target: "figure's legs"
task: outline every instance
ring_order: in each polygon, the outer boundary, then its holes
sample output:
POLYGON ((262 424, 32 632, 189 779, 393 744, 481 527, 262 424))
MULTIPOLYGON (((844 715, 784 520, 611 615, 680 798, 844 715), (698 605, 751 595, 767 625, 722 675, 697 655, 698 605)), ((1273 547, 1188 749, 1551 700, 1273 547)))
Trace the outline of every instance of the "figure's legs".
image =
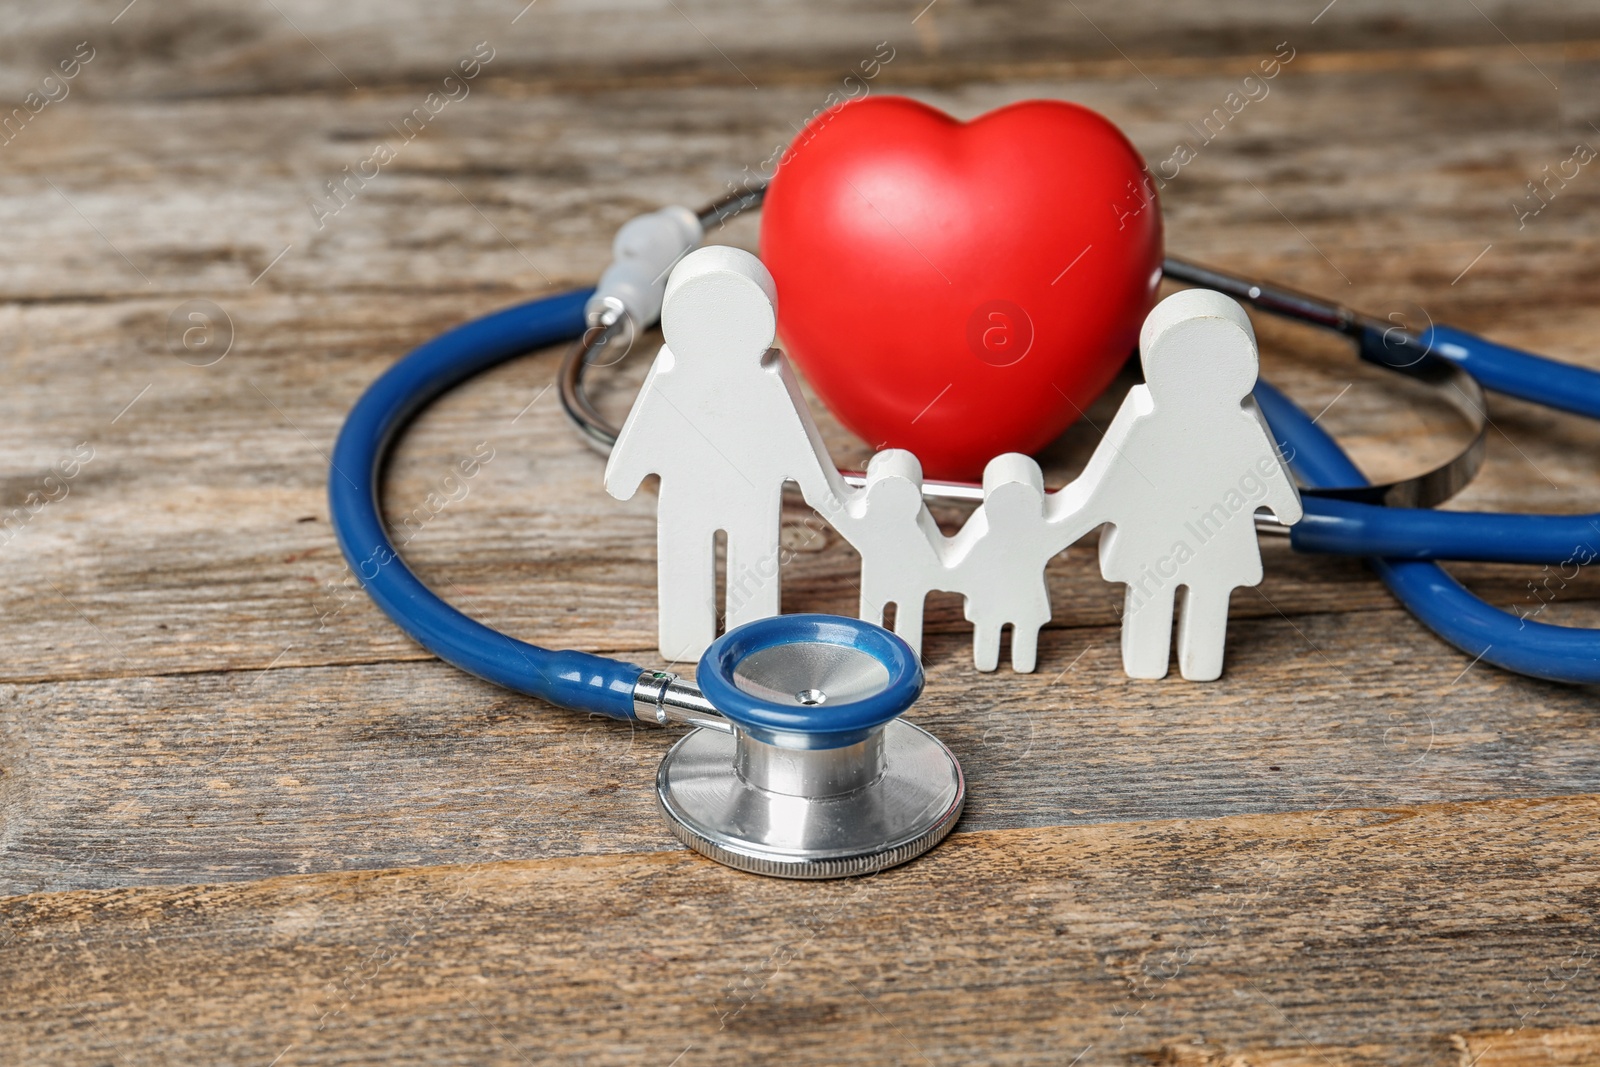
POLYGON ((659 505, 657 574, 658 580, 658 629, 659 651, 669 661, 696 660, 716 637, 715 564, 714 531, 695 520, 699 517, 676 516, 663 499, 659 505))
POLYGON ((974 664, 976 669, 982 672, 994 672, 998 668, 1001 633, 1003 625, 990 625, 985 622, 974 623, 973 639, 974 643, 974 664))
POLYGON ((1179 621, 1178 655, 1180 671, 1185 680, 1212 681, 1219 677, 1222 671, 1231 587, 1186 587, 1179 621))
POLYGON ((920 659, 924 620, 924 603, 926 592, 921 590, 902 590, 902 597, 896 600, 896 610, 894 632, 903 639, 920 659))
POLYGON ((1126 593, 1121 633, 1121 646, 1125 672, 1132 678, 1159 679, 1167 675, 1170 656, 1173 619, 1173 588, 1169 585, 1162 586, 1149 595, 1143 594, 1130 585, 1126 593))
POLYGON ((1014 621, 1012 625, 1011 648, 1011 659, 1013 671, 1017 673, 1031 673, 1035 671, 1037 663, 1037 651, 1039 632, 1051 617, 1047 614, 1041 618, 1037 616, 1024 620, 1014 621))
POLYGON ((888 598, 878 594, 876 590, 863 581, 860 594, 858 617, 862 620, 882 626, 887 604, 888 598))
POLYGON ((754 507, 746 506, 745 513, 724 525, 727 535, 726 588, 726 628, 730 630, 743 623, 780 615, 781 593, 780 575, 781 565, 781 486, 772 495, 771 503, 754 507))

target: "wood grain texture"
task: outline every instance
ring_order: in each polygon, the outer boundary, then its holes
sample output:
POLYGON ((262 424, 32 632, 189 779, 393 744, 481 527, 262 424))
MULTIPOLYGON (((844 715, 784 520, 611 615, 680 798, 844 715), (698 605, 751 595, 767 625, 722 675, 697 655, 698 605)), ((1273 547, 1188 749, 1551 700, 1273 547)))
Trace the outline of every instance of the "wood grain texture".
MULTIPOLYGON (((656 196, 695 201, 719 184, 684 158, 658 159, 653 177, 639 164, 609 181, 632 198, 578 209, 568 171, 538 179, 533 146, 592 112, 579 104, 467 98, 460 127, 440 127, 440 145, 413 145, 455 160, 507 143, 527 156, 501 161, 507 177, 472 178, 473 170, 386 174, 319 234, 306 207, 318 173, 337 173, 354 151, 329 128, 353 118, 307 101, 185 105, 176 123, 169 105, 108 106, 100 117, 115 150, 166 155, 123 178, 91 167, 72 137, 34 174, 14 174, 12 238, 39 252, 0 269, 8 379, 29 387, 0 398, 0 453, 8 457, 4 504, 18 505, 48 467, 81 441, 97 449, 69 498, 45 510, 4 550, 22 574, 3 600, 15 634, 2 674, 11 680, 368 660, 405 654, 409 646, 375 613, 350 606, 329 635, 323 618, 344 601, 326 587, 344 576, 323 518, 324 458, 348 404, 395 354, 468 315, 598 268, 609 227, 656 196), (235 323, 234 350, 213 368, 187 366, 169 352, 168 313, 196 296, 218 301, 235 323), (105 233, 167 296, 107 298, 140 279, 40 177, 65 170, 138 209, 103 216, 105 233), (304 177, 275 179, 270 154, 300 162, 304 177), (197 158, 195 174, 175 183, 170 171, 197 158), (168 256, 174 231, 185 240, 180 261, 168 256), (266 174, 236 193, 238 172, 266 174), (505 143, 493 136, 499 118, 511 122, 505 143), (280 112, 237 121, 236 109, 280 112), (212 208, 194 223, 196 199, 212 208)), ((1169 190, 1174 248, 1216 249, 1208 258, 1313 286, 1342 285, 1330 260, 1369 266, 1348 298, 1374 312, 1481 326, 1572 359, 1591 358, 1594 193, 1577 186, 1519 239, 1505 198, 1518 187, 1518 159, 1555 151, 1555 135, 1530 135, 1522 107, 1505 106, 1493 135, 1459 126, 1460 93, 1446 93, 1424 119, 1447 127, 1433 139, 1416 134, 1415 100, 1361 75, 1334 75, 1323 89, 1243 114, 1296 160, 1386 123, 1388 138, 1420 141, 1397 162, 1387 142, 1360 166, 1329 154, 1282 178, 1262 175, 1256 147, 1202 157, 1169 190), (1327 193, 1329 173, 1342 175, 1338 213, 1291 224, 1264 198, 1238 205, 1237 179, 1267 180, 1283 210, 1327 193), (1496 245, 1456 288, 1448 283, 1485 245, 1438 235, 1476 231, 1496 245), (1412 209, 1415 196, 1449 177, 1432 215, 1412 209), (1504 165, 1471 169, 1496 137, 1504 165), (1206 175, 1227 162, 1235 185, 1206 175), (1308 136, 1309 112, 1324 124, 1308 136)), ((408 441, 390 500, 397 517, 415 509, 458 455, 487 440, 500 456, 467 500, 431 521, 409 546, 428 576, 474 592, 481 611, 531 637, 612 651, 650 646, 649 571, 627 565, 649 553, 649 499, 619 506, 596 491, 598 464, 565 427, 549 395, 512 422, 554 376, 555 352, 505 368, 449 398, 408 441), (579 586, 589 603, 577 630, 538 605, 572 602, 579 586), (537 582, 555 558, 577 581, 553 592, 537 582), (572 507, 602 521, 571 523, 572 507)), ((1439 457, 1423 431, 1452 431, 1451 415, 1353 367, 1342 345, 1264 322, 1268 372, 1351 440, 1356 456, 1381 477, 1439 457)), ((1490 467, 1461 506, 1570 508, 1572 498, 1600 494, 1589 456, 1600 442, 1596 427, 1497 400, 1490 467)), ((1354 564, 1294 561, 1274 565, 1266 594, 1284 613, 1385 607, 1390 601, 1354 564)), ((836 541, 804 553, 790 588, 793 602, 848 607, 851 557, 836 541)), ((1109 624, 1117 598, 1069 556, 1061 571, 1061 621, 1109 624)), ((1113 405, 1111 397, 1046 457, 1058 478, 1082 463, 1113 405)), ((1019 85, 927 95, 969 113, 1046 86, 1019 85)), ((615 101, 638 125, 622 143, 650 143, 650 123, 669 121, 668 105, 635 96, 615 101)), ((1465 568, 1500 603, 1525 601, 1527 572, 1465 568)), ((688 110, 707 128, 758 94, 704 90, 688 110)), ((1066 87, 1112 114, 1139 114, 1121 82, 1066 87)), ((859 461, 862 448, 833 426, 829 438, 841 462, 859 461)), ((642 358, 623 368, 612 411, 644 368, 642 358)), ((1181 87, 1186 98, 1222 97, 1227 81, 1181 87)), ((713 159, 750 154, 719 134, 713 159)), ((1594 595, 1585 575, 1556 608, 1594 595)), ((374 127, 404 99, 370 109, 374 127)), ((1156 132, 1139 133, 1148 154, 1160 151, 1156 132)), ((773 108, 773 130, 799 98, 773 108)), ((1520 96, 1497 86, 1484 103, 1520 96)))
POLYGON ((535 8, 512 0, 461 0, 446 7, 417 0, 357 0, 331 9, 312 0, 276 0, 270 5, 226 5, 190 0, 125 7, 126 2, 39 5, 12 1, 1 7, 8 31, 0 46, 4 86, 19 95, 86 37, 113 59, 85 92, 163 99, 308 92, 348 97, 443 76, 452 48, 488 39, 505 58, 498 76, 522 91, 569 92, 631 84, 676 87, 713 83, 747 88, 798 81, 814 84, 842 76, 877 40, 905 40, 913 47, 915 83, 963 81, 1043 68, 1059 74, 1086 70, 1120 78, 1132 76, 1129 54, 1149 69, 1248 52, 1261 41, 1314 35, 1324 53, 1348 56, 1402 51, 1412 56, 1477 48, 1509 51, 1506 35, 1528 54, 1556 64, 1573 43, 1600 39, 1600 18, 1584 0, 1484 0, 1480 11, 1419 0, 1341 0, 1339 13, 1311 22, 1318 8, 1244 0, 1178 5, 1143 2, 1063 5, 1037 0, 1003 3, 817 0, 804 5, 750 5, 728 0, 675 4, 650 0, 539 0, 535 8))
POLYGON ((843 883, 804 885, 746 876, 681 853, 293 877, 229 886, 43 894, 0 903, 10 938, 0 979, 0 1024, 20 1061, 199 1062, 524 1064, 529 1063, 1000 1063, 1347 1064, 1444 1064, 1488 1048, 1497 1064, 1542 1064, 1545 1048, 1589 1047, 1599 1022, 1597 798, 1378 808, 963 834, 909 867, 843 883))
MULTIPOLYGON (((662 829, 648 786, 669 737, 550 710, 459 675, 406 640, 349 582, 326 521, 326 453, 354 397, 398 354, 464 318, 591 279, 623 219, 665 202, 703 203, 767 159, 882 41, 894 52, 872 83, 968 117, 1029 95, 1076 99, 1114 118, 1151 162, 1163 160, 1282 41, 1294 61, 1161 191, 1172 251, 1324 293, 1413 327, 1439 320, 1599 367, 1600 179, 1590 167, 1519 228, 1525 184, 1600 136, 1600 15, 1587 3, 1093 3, 514 3, 116 3, 0 6, 0 104, 15 103, 82 40, 97 50, 79 77, 0 152, 0 514, 20 506, 80 443, 94 449, 64 496, 0 538, 0 906, 0 1061, 25 1063, 274 1062, 951 1062, 1162 1064, 1579 1064, 1599 1059, 1594 820, 1600 777, 1595 695, 1477 666, 1416 627, 1360 564, 1266 548, 1267 582, 1235 595, 1226 676, 1216 685, 1128 682, 1116 657, 1117 591, 1100 582, 1088 544, 1051 565, 1055 610, 1036 676, 976 675, 955 600, 931 604, 928 694, 913 713, 961 757, 973 789, 958 835, 913 867, 846 885, 790 886, 734 875, 683 853, 662 829), (233 330, 227 357, 205 368, 177 359, 172 317, 196 298, 220 305, 233 330), (478 41, 495 49, 478 79, 411 140, 395 129, 478 41), (341 207, 326 189, 383 141, 397 157, 341 207)), ((547 390, 561 355, 550 350, 507 365, 447 397, 413 427, 390 473, 386 506, 415 568, 453 602, 517 636, 654 663, 652 501, 613 502, 547 390), (442 508, 428 505, 458 460, 483 445, 494 455, 442 508)), ((1459 427, 1445 407, 1355 363, 1342 343, 1258 318, 1265 368, 1381 478, 1438 461, 1459 427)), ((1574 511, 1600 498, 1600 428, 1494 397, 1488 466, 1453 507, 1574 511)), ((856 559, 794 500, 785 510, 788 608, 852 611, 856 559)), ((1600 578, 1462 565, 1451 569, 1496 603, 1560 622, 1600 622, 1600 578)), ((1128 378, 1041 458, 1057 482, 1082 467, 1128 378)), ((633 358, 596 379, 602 407, 620 420, 657 339, 645 338, 633 358)), ((834 457, 859 465, 864 446, 823 415, 834 457)), ((716 238, 754 249, 748 218, 716 238)))
MULTIPOLYGON (((676 735, 550 709, 429 662, 191 674, 6 687, 4 838, 6 850, 0 893, 247 879, 279 874, 465 862, 485 851, 502 859, 674 849, 652 799, 656 764, 676 735)), ((1215 685, 1140 683, 1122 677, 1115 629, 1100 627, 1048 633, 1034 679, 974 673, 956 635, 934 638, 927 694, 910 715, 951 745, 972 783, 963 829, 976 830, 1559 794, 1592 790, 1600 781, 1599 716, 1591 696, 1562 686, 1521 682, 1484 668, 1467 672, 1398 612, 1372 612, 1352 621, 1348 616, 1236 619, 1230 637, 1231 670, 1215 685)))

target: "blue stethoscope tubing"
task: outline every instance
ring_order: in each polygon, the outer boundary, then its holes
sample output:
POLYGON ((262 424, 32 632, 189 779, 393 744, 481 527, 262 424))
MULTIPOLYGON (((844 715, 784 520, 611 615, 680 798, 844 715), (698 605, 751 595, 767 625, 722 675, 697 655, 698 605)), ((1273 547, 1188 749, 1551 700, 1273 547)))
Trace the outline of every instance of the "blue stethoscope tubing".
POLYGON ((585 327, 584 305, 592 289, 522 303, 459 326, 421 345, 384 372, 357 401, 343 425, 333 451, 329 481, 330 517, 347 564, 375 603, 411 638, 446 662, 496 685, 560 706, 626 720, 634 719, 634 691, 643 667, 580 651, 553 651, 511 637, 468 617, 432 592, 405 564, 387 533, 380 506, 381 479, 390 446, 412 418, 443 393, 479 373, 518 356, 580 336, 585 327))
MULTIPOLYGON (((1545 624, 1495 608, 1467 590, 1434 561, 1438 559, 1567 565, 1600 559, 1600 515, 1535 515, 1457 512, 1391 507, 1307 496, 1303 499, 1305 517, 1289 531, 1292 546, 1301 551, 1363 556, 1394 596, 1431 631, 1475 658, 1532 677, 1567 683, 1600 683, 1600 630, 1545 624)), ((1487 389, 1594 418, 1600 418, 1600 374, 1490 342, 1453 328, 1433 327, 1419 339, 1433 351, 1465 369, 1487 389)), ((1333 438, 1282 393, 1259 381, 1254 394, 1299 481, 1310 487, 1363 485, 1367 479, 1333 438)))
MULTIPOLYGON (((457 327, 415 349, 379 377, 357 401, 336 440, 329 481, 330 514, 341 549, 351 569, 373 600, 403 631, 442 660, 495 684, 560 706, 626 720, 634 717, 634 692, 642 667, 581 651, 553 651, 511 637, 468 617, 436 595, 407 567, 389 537, 381 513, 379 493, 388 448, 413 417, 441 394, 481 372, 525 353, 580 337, 586 327, 584 308, 590 289, 520 304, 457 327)), ((1451 512, 1386 506, 1306 496, 1304 520, 1291 529, 1291 543, 1299 551, 1364 556, 1396 598, 1428 628, 1470 656, 1518 673, 1568 683, 1600 683, 1600 631, 1541 623, 1494 608, 1459 585, 1433 559, 1565 564, 1587 550, 1586 563, 1600 556, 1600 517, 1451 512)), ((1521 352, 1448 327, 1433 327, 1420 338, 1434 352, 1462 367, 1488 389, 1600 420, 1600 373, 1521 352)), ((1256 396, 1297 477, 1308 487, 1357 486, 1368 482, 1337 442, 1273 386, 1258 381, 1256 396)))

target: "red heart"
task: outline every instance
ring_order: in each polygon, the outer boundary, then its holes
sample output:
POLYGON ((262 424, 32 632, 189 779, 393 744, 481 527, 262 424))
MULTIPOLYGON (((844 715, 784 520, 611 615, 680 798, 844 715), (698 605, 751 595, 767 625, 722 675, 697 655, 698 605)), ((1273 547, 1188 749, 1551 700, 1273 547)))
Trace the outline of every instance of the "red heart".
POLYGON ((759 248, 777 286, 780 337, 808 379, 840 422, 876 448, 901 447, 917 454, 928 477, 976 480, 989 458, 1007 451, 1033 453, 1061 434, 1107 386, 1135 345, 1142 320, 1155 302, 1162 259, 1162 227, 1154 189, 1136 150, 1109 121, 1082 106, 1050 100, 1021 101, 964 124, 908 98, 871 97, 825 112, 806 127, 781 159, 765 199, 759 248))

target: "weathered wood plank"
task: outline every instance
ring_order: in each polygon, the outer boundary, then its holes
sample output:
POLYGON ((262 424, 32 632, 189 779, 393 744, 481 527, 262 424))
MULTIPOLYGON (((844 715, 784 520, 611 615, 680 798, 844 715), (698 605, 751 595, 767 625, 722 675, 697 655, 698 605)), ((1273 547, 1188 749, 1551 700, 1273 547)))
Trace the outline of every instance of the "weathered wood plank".
POLYGON ((569 0, 467 0, 444 9, 417 0, 321 5, 309 0, 283 0, 257 8, 182 0, 155 5, 111 3, 7 4, 7 35, 0 43, 0 90, 20 98, 85 38, 101 52, 79 92, 109 96, 166 97, 312 92, 346 96, 442 78, 455 52, 483 39, 496 48, 499 77, 544 91, 571 91, 631 84, 769 86, 799 79, 814 83, 841 78, 880 39, 901 43, 920 80, 968 80, 1041 67, 1059 74, 1099 69, 1119 77, 1138 77, 1127 57, 1152 74, 1194 57, 1235 56, 1288 37, 1314 40, 1322 51, 1363 55, 1477 48, 1508 51, 1507 38, 1557 72, 1567 42, 1600 38, 1600 18, 1581 0, 1481 4, 1484 13, 1417 0, 1342 0, 1337 10, 1318 18, 1318 8, 1240 0, 1191 5, 1095 0, 1074 7, 1033 0, 994 5, 945 0, 933 5, 882 0, 754 7, 729 1, 576 3, 569 0))
POLYGON ((243 885, 36 895, 0 902, 10 939, 0 960, 0 1032, 25 1063, 199 1061, 518 1063, 580 1058, 587 1063, 878 1063, 1111 1063, 1438 1064, 1498 1044, 1496 1063, 1539 1064, 1546 1049, 1564 1047, 1571 1063, 1595 1056, 1600 970, 1595 964, 1598 799, 1525 800, 961 834, 911 867, 841 884, 793 884, 741 875, 684 853, 281 878, 243 885))
MULTIPOLYGON (((549 282, 593 276, 617 225, 635 211, 678 199, 698 204, 762 165, 828 97, 824 86, 699 88, 548 97, 485 83, 435 116, 413 140, 401 125, 431 86, 362 94, 333 108, 316 96, 145 101, 67 98, 2 148, 3 231, 14 254, 0 265, 0 297, 27 300, 168 294, 239 297, 286 246, 292 249, 258 284, 282 291, 493 285, 535 290, 549 282), (342 210, 319 221, 312 204, 336 209, 325 184, 357 171, 380 141, 396 153, 371 181, 352 183, 342 210)), ((1259 59, 1272 55, 1277 38, 1212 69, 1163 75, 1164 89, 1116 73, 933 87, 920 80, 897 87, 965 116, 1029 95, 1065 96, 1097 108, 1119 122, 1156 169, 1185 141, 1198 153, 1163 190, 1174 250, 1279 273, 1313 287, 1341 287, 1351 299, 1381 313, 1410 300, 1443 315, 1528 301, 1537 309, 1582 293, 1591 270, 1596 191, 1577 180, 1521 231, 1510 203, 1526 196, 1525 182, 1567 158, 1592 119, 1513 51, 1450 68, 1317 69, 1317 51, 1309 42, 1255 101, 1209 143, 1195 131, 1259 59), (1449 283, 1491 241, 1499 246, 1456 287, 1449 283)), ((1569 92, 1590 96, 1600 62, 1600 49, 1564 65, 1569 92)))
MULTIPOLYGON (((648 730, 548 709, 431 662, 48 683, 0 687, 7 714, 0 735, 0 839, 5 849, 0 894, 125 885, 240 880, 285 874, 674 848, 652 799, 655 768, 677 731, 648 730)), ((1466 672, 1429 637, 1390 612, 1236 620, 1230 639, 1231 671, 1215 685, 1131 682, 1121 675, 1115 630, 1099 626, 1045 634, 1038 676, 978 675, 956 635, 933 640, 928 693, 911 714, 953 748, 972 783, 965 831, 1600 791, 1594 700, 1579 689, 1515 680, 1482 665, 1466 672)))
MULTIPOLYGON (((326 524, 324 455, 350 402, 396 354, 462 318, 593 276, 620 221, 664 201, 701 202, 757 167, 884 41, 894 49, 871 88, 908 92, 965 116, 1032 94, 1078 99, 1112 116, 1156 165, 1282 40, 1296 59, 1163 190, 1172 250, 1327 292, 1381 316, 1452 322, 1595 365, 1600 189, 1590 169, 1519 229, 1514 202, 1600 120, 1600 17, 1591 4, 1225 3, 667 3, 275 3, 253 8, 115 2, 7 9, 0 44, 0 117, 82 40, 97 50, 78 78, 0 152, 0 513, 20 505, 82 441, 95 449, 69 490, 0 544, 0 895, 0 973, 0 1039, 19 1062, 893 1062, 1257 1064, 1588 1063, 1598 1056, 1593 694, 1474 667, 1416 628, 1359 565, 1267 550, 1268 583, 1236 597, 1227 676, 1217 685, 1127 682, 1116 665, 1114 593, 1081 548, 1051 568, 1058 610, 1035 677, 972 673, 953 601, 933 607, 929 694, 913 715, 953 745, 973 785, 961 833, 916 866, 858 882, 799 887, 738 876, 672 848, 649 799, 654 763, 671 737, 542 709, 433 663, 349 588, 326 524), (201 369, 173 357, 168 317, 194 297, 224 306, 237 334, 226 360, 201 369), (496 50, 477 79, 413 140, 394 130, 479 40, 496 50), (393 139, 397 158, 341 205, 324 185, 393 139)), ((520 636, 653 660, 650 500, 613 503, 546 393, 558 356, 544 352, 450 396, 411 434, 391 475, 389 506, 418 570, 463 607, 520 636), (481 441, 495 456, 438 514, 418 506, 481 441)), ((1449 417, 1351 364, 1341 345, 1260 322, 1268 369, 1382 476, 1437 458, 1449 417)), ((1600 495, 1598 428, 1496 400, 1490 465, 1460 506, 1571 510, 1600 495)), ((789 606, 847 612, 855 603, 849 550, 789 510, 789 606)), ((1592 573, 1535 594, 1529 568, 1461 567, 1475 589, 1552 621, 1600 621, 1600 581, 1592 573)), ((1082 465, 1098 434, 1084 423, 1045 456, 1058 479, 1082 465)), ((603 404, 620 417, 642 358, 608 381, 603 404)), ((837 458, 859 463, 862 445, 827 425, 837 458)), ((719 237, 753 248, 756 229, 742 220, 719 237)))
MULTIPOLYGON (((1526 1028, 1519 1026, 1479 1033, 1453 1036, 1452 1041, 1465 1061, 1483 1067, 1495 1067, 1526 1064, 1544 1067, 1576 1067, 1592 1060, 1600 1043, 1600 1032, 1592 1027, 1562 1027, 1551 1029, 1526 1028)), ((1543 983, 1553 990, 1569 980, 1567 970, 1557 970, 1546 978, 1543 983)), ((1578 963, 1588 964, 1588 957, 1580 961, 1576 956, 1562 962, 1569 967, 1578 963)))
MULTIPOLYGON (((88 100, 12 155, 9 234, 32 258, 0 269, 9 392, 0 399, 4 503, 14 507, 79 440, 97 449, 63 501, 50 505, 4 547, 3 679, 15 683, 3 788, 8 885, 18 891, 460 861, 453 835, 495 835, 508 805, 550 786, 563 798, 511 843, 520 857, 661 845, 646 786, 661 734, 636 743, 614 796, 590 799, 592 752, 619 744, 609 726, 568 739, 564 721, 435 667, 318 669, 426 658, 349 586, 326 524, 323 457, 351 400, 394 355, 462 317, 518 298, 514 284, 579 277, 601 263, 610 225, 655 198, 697 198, 721 181, 715 168, 756 150, 813 91, 609 93, 608 126, 583 140, 593 102, 483 92, 411 148, 396 172, 328 223, 327 235, 271 264, 313 184, 408 98, 393 91, 327 108, 309 99, 127 104, 88 100), (83 302, 133 274, 62 202, 48 212, 26 198, 51 174, 102 189, 128 231, 108 233, 164 294, 83 302), (167 314, 178 300, 209 293, 235 316, 235 350, 209 369, 180 363, 167 348, 167 314), (572 808, 604 808, 603 833, 573 830, 572 808), (457 723, 471 742, 444 736, 429 721, 457 723), (572 169, 607 153, 607 170, 572 169), (664 122, 684 141, 648 133, 664 122)), ((1262 593, 1239 593, 1229 679, 1220 687, 1127 685, 1112 653, 1117 592, 1098 581, 1090 551, 1075 550, 1051 569, 1058 611, 1039 676, 980 678, 967 669, 954 602, 935 604, 927 721, 957 746, 976 783, 970 827, 1254 812, 1345 801, 1439 800, 1595 790, 1582 694, 1477 669, 1416 630, 1357 563, 1300 559, 1272 544, 1262 593), (1424 725, 1441 742, 1409 769, 1424 725), (1507 729, 1501 707, 1536 709, 1507 729)), ((1168 188, 1174 246, 1338 291, 1334 262, 1372 264, 1352 275, 1349 299, 1383 315, 1415 292, 1432 313, 1583 359, 1599 313, 1586 301, 1597 202, 1581 185, 1505 243, 1506 193, 1559 136, 1528 121, 1552 106, 1521 58, 1480 71, 1294 72, 1168 188), (1478 230, 1498 246, 1455 287, 1440 260, 1440 237, 1478 230), (1236 195, 1240 178, 1255 180, 1296 223, 1236 195), (1350 175, 1329 200, 1326 174, 1350 175), (1417 147, 1396 155, 1401 130, 1417 147)), ((598 490, 599 463, 567 432, 548 393, 556 352, 512 364, 446 400, 414 430, 392 475, 390 511, 415 529, 406 551, 429 581, 488 621, 533 640, 653 658, 650 500, 616 504, 598 490), (435 514, 414 510, 481 441, 496 449, 463 498, 435 514)), ((1341 433, 1378 475, 1437 456, 1420 429, 1449 430, 1449 418, 1350 364, 1342 345, 1262 321, 1269 371, 1341 433)), ((1491 463, 1462 506, 1565 508, 1600 495, 1597 428, 1498 401, 1491 463)), ((1078 96, 1120 117, 1153 158, 1196 101, 1222 97, 1230 77, 1185 73, 1171 97, 1106 80, 973 86, 924 93, 963 114, 1035 91, 1078 96)), ((850 611, 855 598, 849 549, 805 528, 800 507, 788 515, 797 555, 786 585, 793 608, 850 611)), ((1528 568, 1460 568, 1498 603, 1537 609, 1528 568)), ((1543 619, 1593 619, 1600 580, 1586 572, 1560 590, 1543 619)), ((1081 423, 1046 458, 1058 478, 1082 465, 1097 431, 1081 423)), ((601 387, 616 418, 645 362, 637 358, 601 387)), ((829 442, 842 462, 860 462, 861 445, 830 424, 829 442)), ((1110 399, 1089 413, 1103 427, 1110 399)))

